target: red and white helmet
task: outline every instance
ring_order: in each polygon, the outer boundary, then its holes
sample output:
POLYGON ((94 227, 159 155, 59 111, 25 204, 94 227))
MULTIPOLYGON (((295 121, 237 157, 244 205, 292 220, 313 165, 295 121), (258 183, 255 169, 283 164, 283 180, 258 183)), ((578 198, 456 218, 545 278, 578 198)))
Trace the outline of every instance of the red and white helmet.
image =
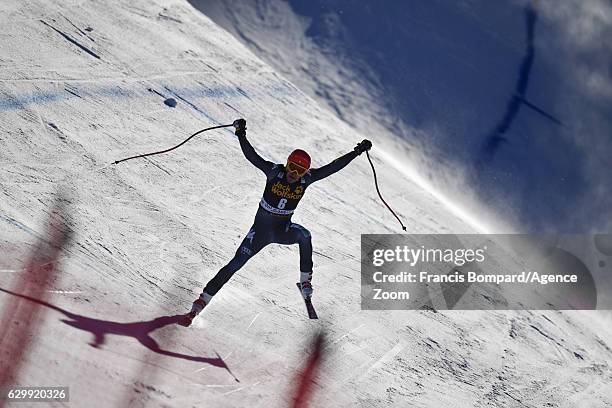
POLYGON ((311 159, 307 152, 300 149, 296 149, 288 156, 287 161, 287 172, 295 172, 298 176, 302 176, 307 172, 310 167, 311 159))

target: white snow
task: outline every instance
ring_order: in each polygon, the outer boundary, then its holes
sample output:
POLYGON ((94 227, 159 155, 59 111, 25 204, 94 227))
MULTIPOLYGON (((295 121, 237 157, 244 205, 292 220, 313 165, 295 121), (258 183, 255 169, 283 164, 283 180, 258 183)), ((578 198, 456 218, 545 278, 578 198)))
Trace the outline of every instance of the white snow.
MULTIPOLYGON (((368 162, 362 156, 340 173, 311 187, 293 218, 313 234, 315 300, 321 320, 309 321, 294 284, 299 275, 297 247, 269 246, 234 276, 190 329, 170 324, 150 333, 161 348, 184 356, 170 356, 150 351, 132 335, 147 325, 124 325, 184 313, 207 281, 228 261, 251 224, 264 183, 263 175, 246 161, 231 130, 207 131, 173 153, 111 165, 116 159, 173 146, 197 130, 245 116, 250 140, 261 154, 280 163, 296 146, 310 151, 317 167, 348 151, 365 136, 355 132, 246 49, 240 42, 182 0, 114 2, 104 1, 3 3, 0 17, 0 244, 2 252, 0 287, 9 291, 38 239, 44 236, 45 223, 59 189, 69 200, 69 224, 76 232, 60 263, 60 276, 49 288, 48 303, 80 316, 76 321, 58 310, 43 307, 30 353, 24 358, 18 384, 36 386, 70 386, 70 406, 207 406, 289 406, 296 371, 305 362, 312 333, 324 327, 329 341, 312 405, 324 407, 375 406, 517 406, 602 407, 612 405, 612 328, 595 312, 377 312, 360 310, 360 233, 395 233, 400 228, 377 198, 368 162), (108 330, 103 343, 93 348, 94 336, 84 327, 108 330), (148 89, 178 100, 176 109, 163 104, 164 98, 148 89)), ((391 141, 376 142, 372 153, 384 195, 413 233, 478 232, 478 215, 456 210, 389 163, 389 152, 401 153, 391 141)), ((0 292, 2 308, 13 296, 0 292)))

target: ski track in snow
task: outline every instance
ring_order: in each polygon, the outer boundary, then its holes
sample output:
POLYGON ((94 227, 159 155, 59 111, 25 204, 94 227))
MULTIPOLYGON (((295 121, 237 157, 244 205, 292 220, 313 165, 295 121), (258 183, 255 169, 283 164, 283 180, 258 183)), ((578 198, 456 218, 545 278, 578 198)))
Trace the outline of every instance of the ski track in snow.
MULTIPOLYGON (((136 2, 121 5, 105 1, 50 5, 45 2, 14 5, 0 18, 6 33, 0 39, 3 53, 0 70, 0 163, 0 242, 30 243, 41 237, 38 231, 58 186, 65 187, 76 238, 60 259, 61 279, 49 288, 49 303, 91 320, 141 323, 186 312, 206 281, 230 259, 251 224, 263 183, 262 176, 245 161, 230 130, 202 136, 174 152, 151 159, 110 165, 117 158, 169 146, 205 126, 232 121, 237 115, 247 117, 250 141, 268 158, 281 162, 298 141, 320 166, 349 150, 364 137, 332 116, 225 32, 181 0, 136 2), (39 22, 41 18, 74 40, 90 41, 100 61, 39 22), (169 108, 148 87, 178 98, 177 108, 169 108)), ((149 333, 162 349, 183 355, 222 360, 226 368, 154 353, 129 336, 108 332, 105 344, 95 348, 90 345, 92 333, 66 325, 58 312, 47 313, 44 322, 44 341, 37 340, 21 375, 32 384, 48 384, 51 366, 53 382, 70 386, 72 404, 107 407, 133 400, 134 406, 238 406, 288 406, 293 375, 308 357, 310 336, 322 328, 330 339, 314 390, 313 406, 543 406, 612 405, 611 387, 612 334, 609 326, 587 312, 483 312, 459 313, 359 311, 359 232, 396 232, 396 225, 376 199, 367 162, 359 158, 344 171, 312 187, 294 218, 312 232, 315 249, 315 303, 321 320, 309 321, 293 284, 298 275, 297 248, 267 247, 234 276, 191 328, 164 326, 149 333)), ((475 228, 404 174, 383 172, 383 192, 414 232, 473 232, 475 228)), ((1 265, 0 287, 9 288, 12 276, 23 270, 15 264, 1 265)), ((396 147, 381 140, 381 150, 396 147)), ((2 292, 0 306, 11 297, 2 292)), ((375 163, 389 170, 374 154, 375 163)))

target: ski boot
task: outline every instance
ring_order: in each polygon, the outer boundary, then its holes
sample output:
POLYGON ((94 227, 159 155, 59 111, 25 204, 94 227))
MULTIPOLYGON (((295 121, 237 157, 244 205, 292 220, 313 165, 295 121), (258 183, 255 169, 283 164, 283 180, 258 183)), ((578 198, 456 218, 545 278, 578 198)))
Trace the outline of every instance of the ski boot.
POLYGON ((190 312, 185 315, 185 326, 190 326, 194 318, 201 313, 201 312, 207 304, 205 300, 204 300, 201 296, 193 302, 192 308, 190 312))
POLYGON ((311 298, 313 293, 313 289, 312 285, 310 281, 300 282, 300 288, 304 299, 309 299, 311 298))
POLYGON ((313 288, 311 283, 312 273, 302 272, 300 282, 296 283, 296 285, 300 291, 304 300, 308 314, 310 319, 319 319, 313 305, 311 299, 313 292, 313 288))
POLYGON ((312 272, 301 272, 300 275, 300 281, 299 286, 301 291, 304 298, 305 299, 310 299, 312 296, 313 292, 313 288, 311 282, 312 276, 312 272))

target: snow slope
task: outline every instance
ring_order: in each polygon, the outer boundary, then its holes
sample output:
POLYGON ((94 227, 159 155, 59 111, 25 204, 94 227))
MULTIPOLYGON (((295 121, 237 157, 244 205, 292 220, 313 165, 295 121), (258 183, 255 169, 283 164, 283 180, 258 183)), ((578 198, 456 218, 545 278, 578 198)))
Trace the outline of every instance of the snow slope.
POLYGON ((612 132, 612 78, 609 73, 612 43, 605 40, 612 37, 612 4, 605 0, 538 0, 388 1, 382 2, 343 0, 189 0, 197 8, 231 33, 305 92, 359 130, 380 137, 385 134, 406 139, 411 144, 410 161, 421 176, 457 201, 473 201, 470 192, 486 203, 522 231, 607 232, 610 228, 612 172, 606 171, 612 150, 609 136, 612 132))
MULTIPOLYGON (((437 142, 444 126, 451 119, 429 109, 432 105, 441 107, 443 96, 447 104, 450 97, 450 89, 435 81, 424 81, 415 69, 415 63, 430 72, 432 64, 424 58, 424 50, 404 52, 402 44, 410 45, 413 35, 422 35, 423 25, 409 23, 412 7, 400 2, 388 2, 384 5, 356 7, 342 0, 325 3, 275 0, 257 0, 246 2, 235 0, 189 0, 191 4, 231 33, 253 52, 320 104, 328 109, 358 132, 366 135, 379 144, 390 146, 397 159, 388 161, 396 170, 404 172, 422 188, 432 193, 448 205, 452 202, 462 217, 466 218, 465 208, 469 208, 469 213, 479 213, 486 224, 496 224, 495 230, 516 231, 515 210, 508 200, 502 205, 476 194, 484 179, 471 180, 468 165, 472 160, 461 155, 463 148, 469 146, 458 134, 451 137, 449 151, 443 151, 437 142), (385 41, 385 33, 394 39, 386 42, 396 44, 402 50, 379 48, 373 45, 385 41), (440 87, 448 91, 434 102, 429 100, 434 89, 440 87), (398 86, 391 83, 390 78, 409 80, 413 78, 416 84, 398 86), (369 31, 368 40, 355 38, 355 32, 369 31), (365 58, 363 50, 369 46, 376 58, 365 58), (413 120, 415 111, 423 118, 420 122, 413 120), (496 211, 492 211, 491 203, 496 203, 496 211), (395 95, 401 93, 403 100, 398 100, 395 95)), ((481 106, 471 106, 464 110, 477 111, 481 106)), ((466 100, 454 106, 467 105, 466 100)), ((422 8, 427 9, 434 5, 427 4, 422 8)), ((452 47, 453 41, 447 41, 448 47, 452 47)), ((499 194, 495 198, 503 201, 499 194)))
MULTIPOLYGON (((119 158, 172 146, 199 129, 246 117, 251 141, 262 155, 279 162, 296 146, 311 151, 316 167, 351 149, 364 135, 357 134, 185 1, 135 1, 127 3, 67 1, 57 5, 41 1, 2 4, 0 47, 0 244, 4 255, 0 269, 0 311, 7 312, 12 301, 40 305, 30 352, 24 359, 17 384, 70 386, 71 406, 289 406, 296 371, 305 362, 312 333, 323 327, 327 332, 326 356, 315 390, 314 406, 516 406, 603 407, 611 404, 612 330, 598 314, 583 312, 360 312, 359 285, 359 233, 396 233, 400 228, 376 198, 368 163, 362 156, 341 173, 311 188, 293 219, 309 228, 313 235, 316 297, 321 321, 308 321, 294 284, 298 274, 297 248, 272 246, 264 250, 231 280, 191 329, 176 326, 176 315, 184 312, 208 279, 231 257, 253 219, 264 179, 244 158, 230 130, 207 132, 170 154, 111 166, 119 158), (42 236, 58 190, 64 195, 74 235, 59 264, 58 275, 39 302, 9 292, 24 273, 23 264, 42 236), (176 109, 162 104, 165 96, 177 99, 176 109)), ((437 198, 388 164, 389 151, 402 143, 381 142, 371 153, 380 175, 383 192, 413 233, 472 232, 483 226, 437 198)))

